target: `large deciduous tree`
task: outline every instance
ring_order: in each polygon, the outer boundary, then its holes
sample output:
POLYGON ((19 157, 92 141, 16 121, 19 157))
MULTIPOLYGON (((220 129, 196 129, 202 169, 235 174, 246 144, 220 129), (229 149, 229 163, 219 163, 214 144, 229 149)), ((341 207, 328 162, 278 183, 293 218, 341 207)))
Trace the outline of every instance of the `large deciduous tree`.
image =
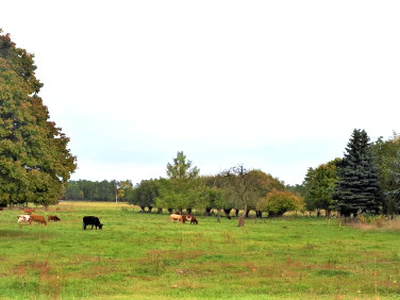
MULTIPOLYGON (((126 196, 130 204, 134 205, 138 205, 141 209, 142 212, 145 212, 145 208, 148 207, 148 211, 151 212, 156 203, 156 199, 159 195, 158 188, 159 185, 158 180, 151 179, 149 180, 142 180, 139 185, 138 183, 134 189, 128 191, 126 196)), ((160 213, 162 211, 162 207, 159 210, 160 213)))
POLYGON ((9 35, 3 35, 0 29, 0 176, 0 200, 9 204, 32 202, 46 206, 57 202, 70 175, 76 168, 76 159, 67 147, 69 140, 53 122, 49 120, 49 113, 38 94, 42 85, 35 77, 35 67, 33 59, 33 55, 17 47, 11 40, 9 35))
POLYGON ((400 151, 400 137, 395 131, 392 137, 385 141, 381 137, 375 142, 371 146, 374 157, 378 170, 380 185, 384 196, 383 213, 390 215, 397 214, 399 211, 400 207, 398 202, 394 196, 393 191, 399 188, 399 185, 395 182, 399 179, 395 177, 398 171, 398 154, 400 151))
POLYGON ((222 188, 224 189, 224 193, 225 201, 230 204, 237 209, 242 209, 243 211, 242 215, 238 218, 238 227, 242 227, 244 226, 246 214, 249 206, 253 203, 254 199, 259 199, 259 195, 260 187, 251 175, 249 171, 244 168, 243 165, 239 165, 232 168, 221 173, 222 181, 222 188))
POLYGON ((400 212, 400 150, 396 154, 395 159, 389 168, 389 174, 390 172, 389 180, 387 184, 387 187, 385 191, 386 201, 385 199, 386 207, 386 214, 390 215, 399 214, 400 212))
POLYGON ((305 199, 306 209, 310 211, 317 210, 318 216, 322 209, 326 211, 328 217, 331 213, 331 212, 335 207, 336 202, 333 198, 334 191, 337 181, 337 170, 336 165, 339 163, 340 159, 337 159, 321 165, 314 170, 313 168, 309 168, 305 178, 306 195, 305 199))
POLYGON ((249 171, 249 178, 254 188, 254 196, 247 209, 246 215, 248 216, 249 210, 255 210, 257 217, 262 217, 262 210, 257 210, 258 202, 270 192, 274 190, 278 190, 282 191, 285 190, 285 186, 283 182, 279 181, 279 179, 275 178, 270 174, 266 174, 264 171, 254 169, 249 171))
POLYGON ((382 196, 377 173, 372 154, 368 136, 365 130, 354 129, 343 158, 338 164, 338 182, 335 188, 334 199, 337 200, 337 209, 341 215, 347 217, 351 215, 355 216, 359 213, 369 213, 378 214, 382 207, 382 196))

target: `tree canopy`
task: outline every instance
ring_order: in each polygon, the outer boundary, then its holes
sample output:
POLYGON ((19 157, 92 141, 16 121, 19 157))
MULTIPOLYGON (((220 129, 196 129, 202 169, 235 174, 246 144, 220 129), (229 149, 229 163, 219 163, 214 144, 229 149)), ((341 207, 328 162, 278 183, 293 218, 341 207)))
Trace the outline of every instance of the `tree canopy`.
POLYGON ((330 212, 335 209, 336 202, 333 198, 334 190, 337 183, 337 170, 336 166, 340 161, 340 159, 336 159, 325 164, 320 165, 315 169, 309 168, 306 175, 304 183, 306 191, 305 200, 306 209, 310 211, 317 210, 319 215, 320 210, 325 210, 329 216, 330 212))
POLYGON ((67 147, 70 139, 51 121, 48 110, 39 96, 40 89, 43 85, 35 76, 34 56, 23 49, 17 48, 8 34, 4 35, 0 29, 0 163, 0 199, 3 203, 10 204, 32 202, 46 206, 57 202, 70 175, 76 168, 76 159, 67 147))
POLYGON ((186 159, 186 157, 182 152, 178 152, 173 164, 167 163, 167 171, 168 179, 160 179, 158 192, 159 194, 156 200, 156 205, 159 207, 165 207, 171 209, 175 208, 180 211, 183 209, 191 209, 195 207, 200 208, 204 208, 208 205, 205 202, 205 194, 206 187, 203 180, 199 176, 199 169, 196 167, 192 167, 192 162, 186 159))

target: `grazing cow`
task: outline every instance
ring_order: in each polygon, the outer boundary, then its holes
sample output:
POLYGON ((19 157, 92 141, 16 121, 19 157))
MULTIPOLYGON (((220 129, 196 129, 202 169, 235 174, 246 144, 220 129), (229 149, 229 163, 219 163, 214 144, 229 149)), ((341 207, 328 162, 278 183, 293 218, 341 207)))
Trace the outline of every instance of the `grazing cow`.
POLYGON ((19 215, 18 218, 18 223, 28 223, 30 219, 30 215, 19 215))
POLYGON ((91 225, 91 228, 92 230, 94 225, 97 231, 97 228, 102 229, 103 224, 101 224, 98 217, 92 216, 84 216, 83 219, 83 229, 86 230, 86 226, 91 225))
POLYGON ((31 213, 29 221, 30 226, 32 223, 32 221, 39 223, 45 224, 46 227, 47 225, 47 223, 44 217, 45 216, 37 215, 32 215, 31 213))
POLYGON ((170 217, 171 222, 174 222, 176 220, 183 223, 185 222, 185 220, 182 215, 176 214, 171 214, 170 217))
POLYGON ((183 216, 185 220, 185 221, 189 221, 191 223, 189 224, 193 224, 197 225, 198 223, 198 221, 195 216, 191 215, 185 215, 183 216))
POLYGON ((48 215, 48 222, 52 221, 56 221, 54 222, 59 221, 60 221, 60 218, 54 215, 48 215))
POLYGON ((35 211, 34 210, 33 208, 26 208, 25 210, 24 208, 24 213, 27 214, 31 214, 35 211))

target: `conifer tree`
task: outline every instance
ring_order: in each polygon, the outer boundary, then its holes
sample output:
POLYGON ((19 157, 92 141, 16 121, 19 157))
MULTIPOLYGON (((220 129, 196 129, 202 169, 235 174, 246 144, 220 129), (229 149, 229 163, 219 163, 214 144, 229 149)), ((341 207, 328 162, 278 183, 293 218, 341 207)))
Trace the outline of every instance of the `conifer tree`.
POLYGON ((359 213, 366 213, 378 214, 382 207, 382 199, 377 172, 374 163, 372 154, 370 150, 369 138, 365 130, 355 129, 348 144, 343 159, 338 164, 338 182, 335 189, 334 199, 337 200, 337 209, 343 216, 347 217, 351 215, 355 216, 359 213))

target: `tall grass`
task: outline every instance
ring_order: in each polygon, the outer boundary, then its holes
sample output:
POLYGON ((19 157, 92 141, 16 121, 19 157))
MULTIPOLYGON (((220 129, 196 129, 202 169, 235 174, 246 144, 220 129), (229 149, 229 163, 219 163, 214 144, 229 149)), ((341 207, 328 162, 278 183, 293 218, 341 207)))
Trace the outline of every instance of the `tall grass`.
POLYGON ((237 220, 222 218, 220 223, 213 217, 198 217, 199 225, 171 223, 167 214, 157 214, 139 213, 124 203, 81 203, 64 202, 48 211, 38 211, 44 215, 55 214, 61 218, 61 222, 51 223, 46 227, 40 224, 17 226, 18 211, 6 210, 0 213, 0 299, 75 299, 79 298, 100 299, 117 298, 164 299, 183 298, 188 299, 211 298, 276 299, 309 299, 400 298, 400 265, 399 230, 379 228, 368 230, 339 225, 336 221, 319 218, 295 217, 279 219, 248 219, 244 227, 237 227, 237 220), (82 219, 83 215, 97 215, 104 224, 103 230, 82 230, 82 219))

